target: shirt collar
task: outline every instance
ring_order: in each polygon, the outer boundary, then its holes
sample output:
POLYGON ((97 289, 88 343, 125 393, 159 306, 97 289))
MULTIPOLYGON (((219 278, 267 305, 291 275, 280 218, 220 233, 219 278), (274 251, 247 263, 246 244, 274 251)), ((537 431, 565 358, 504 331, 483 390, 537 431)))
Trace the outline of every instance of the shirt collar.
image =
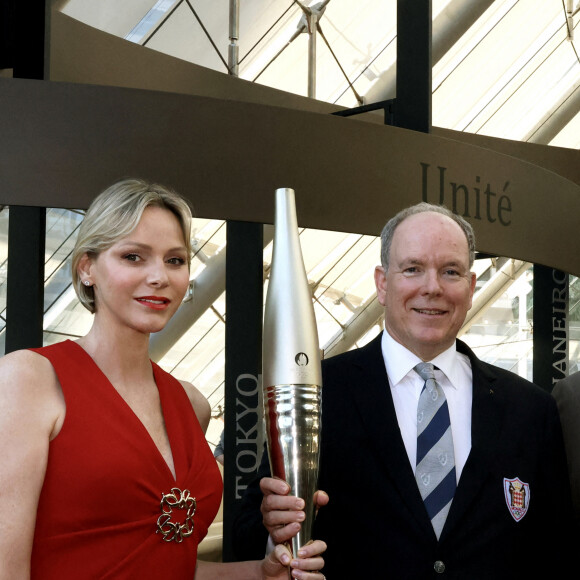
MULTIPOLYGON (((383 333, 381 346, 386 369, 392 386, 397 385, 418 363, 422 362, 420 358, 394 339, 385 328, 383 333)), ((456 385, 457 370, 456 366, 457 354, 455 341, 449 348, 430 361, 442 371, 450 381, 451 385, 456 385)))

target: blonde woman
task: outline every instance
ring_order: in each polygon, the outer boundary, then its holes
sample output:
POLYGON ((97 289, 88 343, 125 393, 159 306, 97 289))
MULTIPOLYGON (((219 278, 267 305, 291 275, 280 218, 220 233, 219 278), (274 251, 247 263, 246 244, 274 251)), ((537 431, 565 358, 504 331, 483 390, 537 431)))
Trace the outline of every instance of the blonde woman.
POLYGON ((87 336, 47 347, 11 353, 0 361, 0 579, 82 580, 87 579, 142 579, 164 577, 174 580, 224 578, 287 579, 289 565, 295 578, 321 580, 323 542, 314 542, 294 559, 281 547, 263 561, 221 564, 197 562, 197 544, 202 540, 219 507, 222 490, 221 477, 204 435, 210 419, 210 405, 191 383, 176 380, 148 359, 149 333, 160 331, 179 307, 189 282, 191 212, 184 199, 163 187, 132 179, 114 184, 93 201, 80 228, 72 263, 73 284, 81 303, 95 315, 87 336))

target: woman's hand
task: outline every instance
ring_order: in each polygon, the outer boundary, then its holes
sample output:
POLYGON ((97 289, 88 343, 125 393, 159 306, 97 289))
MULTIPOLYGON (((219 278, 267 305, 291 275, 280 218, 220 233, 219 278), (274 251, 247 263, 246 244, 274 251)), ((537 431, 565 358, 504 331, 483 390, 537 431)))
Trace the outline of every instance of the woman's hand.
POLYGON ((289 549, 283 545, 277 545, 273 551, 262 561, 261 566, 263 580, 288 580, 288 567, 290 567, 292 577, 301 580, 325 580, 324 575, 320 571, 324 565, 324 561, 321 555, 326 549, 326 545, 323 541, 315 540, 303 547, 299 550, 296 558, 292 558, 289 549))

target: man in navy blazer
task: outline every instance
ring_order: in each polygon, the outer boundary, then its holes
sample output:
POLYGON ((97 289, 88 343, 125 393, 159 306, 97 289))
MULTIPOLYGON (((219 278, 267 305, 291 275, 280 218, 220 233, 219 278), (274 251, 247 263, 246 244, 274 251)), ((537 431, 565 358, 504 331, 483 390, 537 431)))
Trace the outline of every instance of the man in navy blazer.
MULTIPOLYGON (((476 246, 471 225, 443 207, 422 203, 402 211, 387 223, 382 234, 381 266, 374 271, 379 302, 385 307, 385 332, 366 346, 323 361, 322 435, 319 487, 327 492, 331 501, 319 511, 313 536, 327 541, 324 572, 329 580, 348 578, 416 579, 442 577, 469 580, 480 579, 541 577, 560 578, 568 568, 572 534, 570 493, 561 430, 556 404, 549 394, 514 374, 480 361, 456 336, 471 305, 476 279, 471 270, 476 246), (453 437, 456 489, 439 538, 430 519, 415 478, 417 454, 417 405, 424 382, 413 368, 419 362, 433 362, 436 378, 446 397, 453 437)), ((262 484, 264 524, 273 542, 284 542, 303 518, 294 498, 274 495, 285 491, 285 483, 262 484)), ((243 510, 235 526, 239 536, 265 538, 255 523, 256 509, 243 510)), ((256 485, 247 495, 248 506, 260 497, 256 485)))

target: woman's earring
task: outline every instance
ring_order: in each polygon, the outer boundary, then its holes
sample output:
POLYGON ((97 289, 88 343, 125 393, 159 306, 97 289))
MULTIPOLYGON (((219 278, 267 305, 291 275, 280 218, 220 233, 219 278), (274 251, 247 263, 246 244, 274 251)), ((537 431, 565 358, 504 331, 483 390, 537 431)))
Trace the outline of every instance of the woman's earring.
POLYGON ((90 282, 88 280, 84 280, 83 283, 84 285, 88 287, 89 285, 90 287, 90 282))

